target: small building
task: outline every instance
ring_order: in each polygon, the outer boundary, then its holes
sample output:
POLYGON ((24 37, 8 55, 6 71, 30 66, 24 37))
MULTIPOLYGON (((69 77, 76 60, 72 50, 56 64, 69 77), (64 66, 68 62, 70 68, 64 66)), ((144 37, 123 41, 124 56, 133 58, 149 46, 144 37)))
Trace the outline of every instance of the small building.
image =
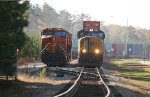
POLYGON ((146 56, 149 60, 150 58, 150 45, 147 45, 146 50, 146 56))
POLYGON ((114 57, 121 58, 125 56, 125 44, 121 43, 117 44, 112 44, 113 52, 114 57))
POLYGON ((145 54, 144 49, 144 48, 143 44, 127 44, 127 57, 132 57, 139 58, 143 58, 145 54))

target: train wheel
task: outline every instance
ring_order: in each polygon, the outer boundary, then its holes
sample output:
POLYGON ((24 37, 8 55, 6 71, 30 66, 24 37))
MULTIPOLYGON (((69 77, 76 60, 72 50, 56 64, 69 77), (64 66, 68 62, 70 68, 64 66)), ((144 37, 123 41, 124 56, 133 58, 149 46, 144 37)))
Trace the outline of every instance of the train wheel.
POLYGON ((49 64, 47 64, 47 66, 52 66, 49 64))

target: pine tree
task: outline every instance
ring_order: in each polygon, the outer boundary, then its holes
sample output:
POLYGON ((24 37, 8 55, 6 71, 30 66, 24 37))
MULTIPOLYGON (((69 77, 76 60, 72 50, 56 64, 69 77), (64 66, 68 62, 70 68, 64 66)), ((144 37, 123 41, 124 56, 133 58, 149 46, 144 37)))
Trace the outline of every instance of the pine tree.
POLYGON ((0 69, 2 69, 4 71, 6 75, 13 75, 13 74, 16 70, 17 53, 17 49, 20 49, 25 43, 27 36, 24 34, 23 29, 25 27, 28 25, 28 15, 29 1, 23 0, 25 1, 18 0, 14 0, 16 1, 0 1, 0 69))

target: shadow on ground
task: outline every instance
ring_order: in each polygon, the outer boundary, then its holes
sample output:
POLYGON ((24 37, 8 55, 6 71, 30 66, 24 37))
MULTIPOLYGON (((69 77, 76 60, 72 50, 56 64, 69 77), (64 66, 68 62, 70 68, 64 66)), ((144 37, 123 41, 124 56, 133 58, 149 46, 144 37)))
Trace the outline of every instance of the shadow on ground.
POLYGON ((150 95, 143 94, 132 90, 130 90, 126 88, 118 86, 109 86, 113 95, 113 97, 150 97, 150 95))
POLYGON ((62 84, 56 85, 46 83, 32 82, 34 83, 30 82, 16 81, 12 80, 8 81, 4 80, 0 80, 0 97, 52 97, 52 96, 57 94, 65 90, 67 86, 68 88, 69 86, 70 85, 66 85, 62 84))

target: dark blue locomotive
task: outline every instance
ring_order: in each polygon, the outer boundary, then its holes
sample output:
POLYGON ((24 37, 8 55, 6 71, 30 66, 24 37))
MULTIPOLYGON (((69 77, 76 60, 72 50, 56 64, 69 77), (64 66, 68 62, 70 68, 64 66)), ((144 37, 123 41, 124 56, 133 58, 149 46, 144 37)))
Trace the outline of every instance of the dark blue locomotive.
POLYGON ((79 41, 78 46, 78 55, 79 63, 81 66, 94 68, 95 67, 101 67, 101 66, 103 63, 103 54, 104 40, 105 36, 104 32, 99 29, 100 23, 96 21, 85 21, 83 25, 83 27, 84 29, 79 31, 78 34, 79 41), (88 26, 88 27, 86 26, 87 24, 88 26))

